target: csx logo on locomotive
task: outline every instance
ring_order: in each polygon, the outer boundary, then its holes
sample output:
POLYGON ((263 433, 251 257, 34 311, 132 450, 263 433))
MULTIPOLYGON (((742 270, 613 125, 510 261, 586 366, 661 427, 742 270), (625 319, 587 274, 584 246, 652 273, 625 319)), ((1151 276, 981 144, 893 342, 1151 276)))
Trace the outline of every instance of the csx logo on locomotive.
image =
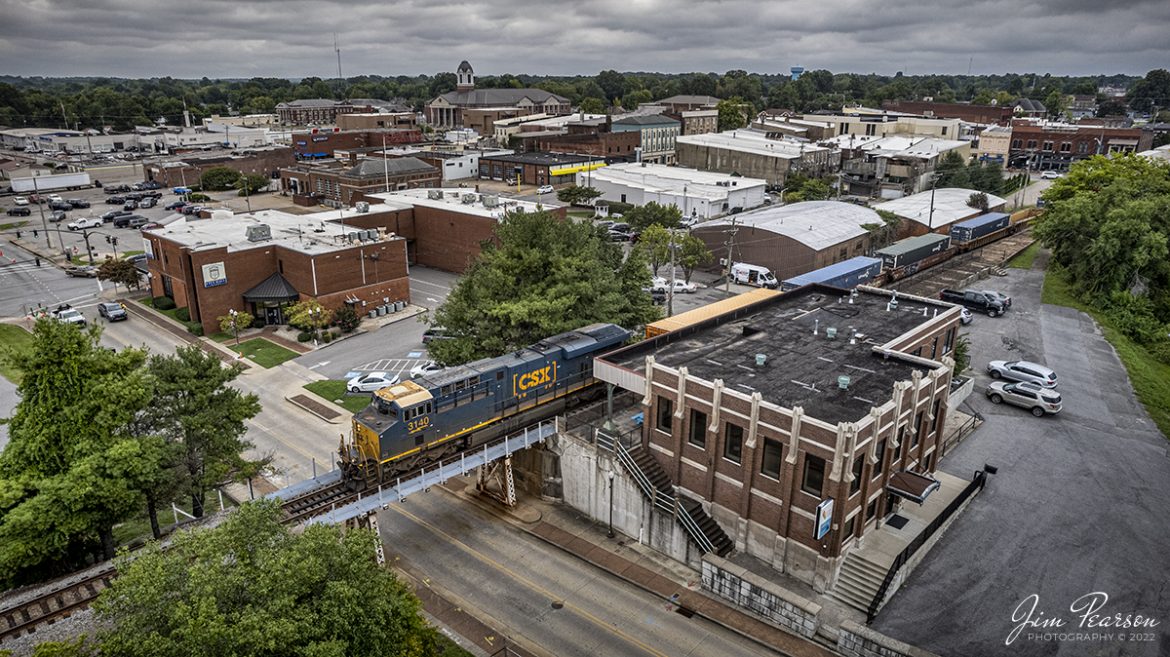
POLYGON ((551 383, 556 380, 556 367, 554 363, 544 367, 524 374, 514 375, 514 394, 525 392, 533 388, 551 383))

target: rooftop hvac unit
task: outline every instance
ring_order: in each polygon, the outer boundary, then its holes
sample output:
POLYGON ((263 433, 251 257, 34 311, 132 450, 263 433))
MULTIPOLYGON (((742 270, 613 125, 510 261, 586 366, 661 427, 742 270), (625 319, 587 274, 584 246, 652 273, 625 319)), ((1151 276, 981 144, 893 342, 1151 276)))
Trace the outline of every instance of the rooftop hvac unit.
POLYGON ((432 189, 428 191, 427 198, 431 200, 442 200, 443 196, 443 191, 438 189, 432 189))
POLYGON ((475 204, 478 200, 476 194, 464 194, 461 198, 462 204, 466 205, 475 204))
POLYGON ((378 241, 378 231, 374 229, 369 229, 365 231, 365 239, 372 241, 378 241))
POLYGON ((249 242, 257 242, 269 240, 271 239, 271 230, 269 225, 265 224, 257 224, 246 227, 246 237, 249 242))
POLYGON ((493 208, 499 206, 499 197, 494 195, 483 195, 482 197, 483 205, 488 208, 493 208))
POLYGON ((351 243, 358 241, 359 237, 357 232, 349 232, 347 235, 347 240, 351 243))
POLYGON ((369 212, 369 203, 364 201, 360 201, 355 204, 355 208, 356 212, 361 213, 365 213, 369 212))

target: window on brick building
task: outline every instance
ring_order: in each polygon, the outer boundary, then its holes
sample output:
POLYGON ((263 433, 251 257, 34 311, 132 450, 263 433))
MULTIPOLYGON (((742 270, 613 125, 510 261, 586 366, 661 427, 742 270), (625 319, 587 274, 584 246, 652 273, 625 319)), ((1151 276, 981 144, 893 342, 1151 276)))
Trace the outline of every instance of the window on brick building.
POLYGON ((933 403, 931 412, 932 418, 929 431, 932 433, 936 430, 940 420, 939 413, 940 413, 941 399, 935 399, 933 403))
POLYGON ((876 462, 873 467, 872 477, 875 478, 881 475, 884 470, 884 460, 887 443, 886 439, 882 439, 877 445, 875 449, 876 462))
POLYGON ((1088 154, 1088 142, 1079 142, 1077 150, 1079 154, 1088 154))
POLYGON ((1037 140, 1031 139, 1027 141, 1027 148, 1030 149, 1035 149, 1037 146, 1037 140))
POLYGON ((905 436, 905 426, 903 425, 899 431, 898 441, 894 449, 891 460, 891 467, 895 467, 895 464, 900 460, 902 452, 904 436, 905 436))
POLYGON ((878 500, 876 498, 867 505, 866 512, 866 521, 872 519, 876 513, 877 503, 878 500))
POLYGON ((780 479, 780 473, 783 448, 780 442, 770 439, 765 438, 763 446, 763 456, 761 469, 761 473, 766 476, 778 480, 780 479))
POLYGON ((692 409, 690 413, 690 424, 688 438, 688 442, 692 445, 701 449, 705 449, 705 441, 707 418, 707 414, 698 410, 692 409))
POLYGON ((916 414, 913 429, 911 447, 916 447, 919 443, 922 427, 923 412, 920 411, 916 414))
POLYGON ((854 515, 847 520, 843 528, 841 536, 843 543, 853 536, 855 531, 855 521, 858 515, 854 515))
POLYGON ((952 327, 945 335, 945 338, 942 355, 950 353, 953 347, 956 334, 956 328, 952 327))
POLYGON ((1072 146, 1071 142, 1062 142, 1060 148, 1060 152, 1065 153, 1070 153, 1072 146))
POLYGON ((806 453, 802 478, 801 490, 807 493, 813 494, 819 498, 822 493, 824 478, 825 460, 819 457, 806 453))
POLYGON ((863 468, 864 466, 864 455, 860 455, 853 461, 852 472, 852 480, 850 484, 849 491, 850 495, 857 493, 861 488, 863 468))
POLYGON ((724 458, 737 464, 740 464, 742 460, 743 436, 743 427, 732 423, 727 423, 725 433, 724 458))
POLYGON ((1043 146, 1043 151, 1052 151, 1053 149, 1053 142, 1051 141, 1044 141, 1043 146))
POLYGON ((1023 140, 1019 139, 1013 139, 1012 142, 1011 147, 1017 149, 1021 148, 1023 143, 1023 140))
POLYGON ((659 395, 658 400, 656 420, 656 428, 660 430, 668 433, 672 431, 673 404, 671 400, 659 395))

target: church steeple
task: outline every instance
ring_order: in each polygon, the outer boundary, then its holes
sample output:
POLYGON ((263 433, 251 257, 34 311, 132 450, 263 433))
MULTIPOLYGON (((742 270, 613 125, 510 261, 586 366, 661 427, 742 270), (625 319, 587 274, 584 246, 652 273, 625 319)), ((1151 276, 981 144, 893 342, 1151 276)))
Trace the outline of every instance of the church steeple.
POLYGON ((459 66, 456 72, 457 78, 457 83, 456 90, 461 92, 473 90, 475 86, 473 69, 465 59, 459 66))

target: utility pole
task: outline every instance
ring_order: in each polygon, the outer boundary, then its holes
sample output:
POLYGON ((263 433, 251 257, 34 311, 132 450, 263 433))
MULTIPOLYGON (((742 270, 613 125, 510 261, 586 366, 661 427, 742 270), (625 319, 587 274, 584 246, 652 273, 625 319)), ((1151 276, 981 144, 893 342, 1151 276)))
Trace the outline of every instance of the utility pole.
POLYGON ((937 185, 938 174, 932 174, 932 180, 930 208, 928 220, 928 230, 933 231, 933 217, 935 198, 935 192, 937 185))
POLYGON ((67 131, 68 127, 68 122, 66 114, 66 110, 63 101, 60 101, 60 107, 62 112, 63 122, 64 127, 67 131))
POLYGON ((49 231, 44 211, 44 203, 40 198, 39 187, 37 183, 37 179, 34 174, 32 177, 34 188, 34 196, 37 197, 37 203, 42 225, 46 238, 46 247, 51 253, 52 248, 49 231))
POLYGON ((669 229, 670 240, 669 244, 670 258, 670 277, 667 288, 667 317, 673 316, 673 301, 676 271, 675 229, 669 229))
POLYGON ((384 162, 385 192, 390 193, 390 185, 388 171, 388 159, 386 149, 386 135, 384 131, 382 133, 382 142, 383 150, 382 155, 384 162))
POLYGON ((732 262, 732 255, 734 248, 734 242, 736 234, 738 230, 736 226, 737 217, 733 216, 731 220, 731 228, 728 232, 728 240, 725 244, 727 248, 727 252, 725 272, 725 295, 730 295, 730 288, 729 290, 732 262))

